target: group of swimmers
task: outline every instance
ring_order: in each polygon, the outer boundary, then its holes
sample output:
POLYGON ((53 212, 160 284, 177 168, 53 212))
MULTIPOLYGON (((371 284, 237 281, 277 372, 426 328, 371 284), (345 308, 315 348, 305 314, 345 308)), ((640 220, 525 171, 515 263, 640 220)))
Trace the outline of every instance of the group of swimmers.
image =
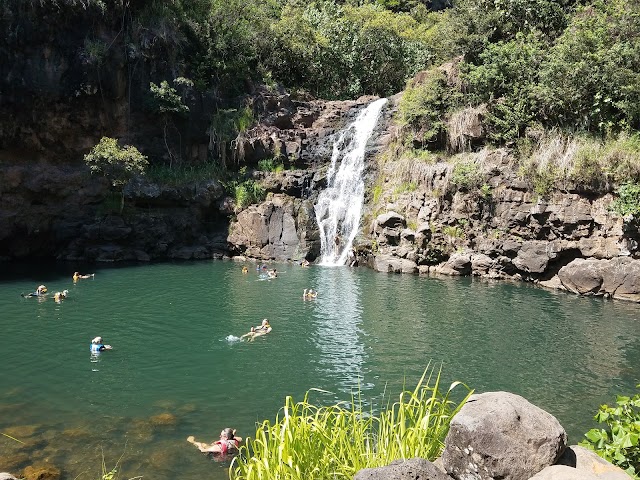
MULTIPOLYGON (((43 284, 36 287, 35 291, 27 294, 21 294, 22 297, 37 297, 41 299, 45 299, 48 294, 48 288, 43 284)), ((56 303, 61 303, 61 301, 67 298, 70 290, 65 289, 65 290, 54 292, 53 298, 56 303)), ((74 272, 72 279, 75 284, 80 279, 94 278, 95 274, 89 274, 83 275, 78 272, 74 272)))
MULTIPOLYGON (((96 354, 105 350, 111 350, 113 346, 103 343, 102 337, 98 336, 91 341, 90 348, 92 355, 96 354)), ((20 294, 24 297, 38 297, 44 299, 48 294, 48 290, 45 284, 40 284, 33 293, 26 294, 20 294)), ((56 303, 61 303, 61 301, 67 298, 69 293, 67 289, 55 292, 53 298, 56 303)), ((83 279, 94 278, 96 274, 81 274, 75 271, 72 277, 74 284, 78 282, 78 280, 83 279)))

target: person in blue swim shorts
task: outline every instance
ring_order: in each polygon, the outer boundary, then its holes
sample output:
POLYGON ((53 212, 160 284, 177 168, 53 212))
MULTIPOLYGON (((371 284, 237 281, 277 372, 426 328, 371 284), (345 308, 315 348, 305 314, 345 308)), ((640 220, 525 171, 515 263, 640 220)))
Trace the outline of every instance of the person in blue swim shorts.
POLYGON ((91 342, 90 349, 91 349, 91 353, 97 353, 101 352, 105 350, 111 350, 113 346, 109 345, 103 344, 103 339, 99 336, 94 338, 91 342))

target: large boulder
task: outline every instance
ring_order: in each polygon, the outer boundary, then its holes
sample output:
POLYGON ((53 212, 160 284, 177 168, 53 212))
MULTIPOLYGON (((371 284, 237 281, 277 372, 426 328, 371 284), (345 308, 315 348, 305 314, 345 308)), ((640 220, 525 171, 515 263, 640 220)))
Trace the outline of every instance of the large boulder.
POLYGON ((393 211, 391 211, 384 214, 378 215, 376 219, 376 230, 379 228, 393 228, 404 227, 406 223, 405 217, 393 211))
POLYGON ((564 289, 582 295, 611 296, 615 298, 640 302, 640 260, 636 260, 626 257, 620 257, 610 260, 576 259, 559 270, 558 277, 564 289))
MULTIPOLYGON (((598 480, 599 477, 596 476, 587 472, 581 471, 571 467, 562 465, 554 465, 546 468, 529 479, 532 480, 598 480)), ((627 474, 627 480, 629 477, 627 474)))
POLYGON ((392 273, 417 273, 418 270, 416 262, 408 259, 399 258, 391 254, 379 254, 374 258, 373 267, 376 271, 392 273))
MULTIPOLYGON (((565 466, 569 467, 582 476, 581 478, 593 477, 599 480, 629 480, 629 475, 619 467, 612 464, 599 456, 594 452, 578 445, 573 445, 568 447, 558 461, 556 466, 565 466)), ((534 477, 532 477, 538 479, 538 475, 542 474, 549 468, 547 468, 534 477)), ((563 478, 565 477, 539 477, 542 478, 563 478)))
POLYGON ((413 459, 393 461, 390 465, 376 468, 368 468, 358 471, 354 477, 354 480, 452 480, 432 463, 427 460, 420 458, 413 458, 413 459))
POLYGON ((452 420, 442 456, 443 464, 447 472, 456 479, 467 480, 491 480, 499 478, 503 480, 527 480, 546 467, 554 464, 566 447, 567 434, 555 417, 532 404, 522 397, 508 392, 490 392, 472 396, 452 420))
POLYGON ((515 267, 525 272, 539 274, 545 272, 549 261, 557 258, 560 249, 555 246, 553 242, 537 241, 531 241, 523 244, 517 254, 517 257, 512 261, 515 267))
POLYGON ((472 273, 472 264, 471 255, 464 253, 457 253, 452 255, 447 261, 435 267, 433 270, 436 273, 455 276, 460 275, 464 276, 472 273))

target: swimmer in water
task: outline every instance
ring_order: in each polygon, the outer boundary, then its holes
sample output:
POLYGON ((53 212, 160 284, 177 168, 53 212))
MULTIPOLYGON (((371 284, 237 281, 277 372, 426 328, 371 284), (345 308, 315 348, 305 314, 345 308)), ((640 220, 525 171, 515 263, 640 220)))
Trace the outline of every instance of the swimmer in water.
POLYGON ((90 274, 82 275, 78 272, 75 272, 73 276, 73 282, 75 283, 80 279, 86 279, 91 278, 95 276, 95 274, 90 274))
POLYGON ((62 300, 67 298, 68 292, 66 289, 61 292, 56 292, 54 295, 54 301, 57 303, 61 303, 62 300))
POLYGON ((226 428, 220 433, 220 439, 210 444, 195 441, 194 435, 187 438, 188 442, 196 446, 201 452, 206 453, 219 454, 224 455, 228 453, 233 454, 238 453, 239 446, 243 438, 235 435, 236 429, 226 428))
POLYGON ((95 354, 101 352, 105 350, 111 350, 113 346, 109 345, 106 345, 102 343, 103 341, 102 337, 99 336, 94 338, 91 342, 90 349, 92 354, 95 354))
POLYGON ((247 266, 243 266, 242 271, 243 274, 247 274, 248 272, 248 268, 247 266))
POLYGON ((269 323, 267 319, 263 319, 261 325, 255 327, 251 327, 250 331, 240 337, 241 339, 246 338, 250 341, 253 341, 256 337, 265 335, 271 332, 272 328, 269 323))

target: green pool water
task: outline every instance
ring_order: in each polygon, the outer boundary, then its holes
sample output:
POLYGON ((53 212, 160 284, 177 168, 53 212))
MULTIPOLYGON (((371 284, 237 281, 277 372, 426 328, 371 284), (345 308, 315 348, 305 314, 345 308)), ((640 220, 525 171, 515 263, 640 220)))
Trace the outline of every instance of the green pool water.
POLYGON ((524 284, 492 283, 465 278, 425 278, 377 273, 370 270, 275 264, 281 275, 275 280, 262 280, 252 263, 244 276, 241 263, 217 261, 136 266, 97 267, 95 278, 72 283, 73 265, 3 265, 0 269, 0 433, 8 433, 25 444, 0 435, 0 471, 18 472, 30 463, 49 463, 61 469, 65 479, 96 479, 99 475, 103 457, 109 469, 119 461, 120 479, 141 475, 145 478, 221 479, 227 476, 228 462, 217 462, 199 452, 184 439, 191 434, 199 440, 213 440, 224 426, 234 426, 242 436, 253 435, 256 422, 274 418, 288 394, 299 400, 310 387, 332 392, 311 397, 322 404, 349 399, 352 391, 359 389, 365 401, 376 405, 385 391, 397 396, 404 384, 412 388, 429 362, 442 363, 445 382, 461 380, 479 392, 503 390, 519 394, 556 416, 568 431, 570 443, 577 443, 589 427, 599 404, 612 400, 617 393, 632 394, 639 380, 640 328, 638 305, 550 292, 524 284), (69 288, 69 298, 62 303, 19 296, 44 282, 52 292, 69 288), (269 318, 274 332, 251 343, 236 340, 264 318, 269 318), (89 353, 90 340, 99 334, 114 348, 95 359, 89 353), (318 289, 318 299, 303 301, 303 288, 318 289))

